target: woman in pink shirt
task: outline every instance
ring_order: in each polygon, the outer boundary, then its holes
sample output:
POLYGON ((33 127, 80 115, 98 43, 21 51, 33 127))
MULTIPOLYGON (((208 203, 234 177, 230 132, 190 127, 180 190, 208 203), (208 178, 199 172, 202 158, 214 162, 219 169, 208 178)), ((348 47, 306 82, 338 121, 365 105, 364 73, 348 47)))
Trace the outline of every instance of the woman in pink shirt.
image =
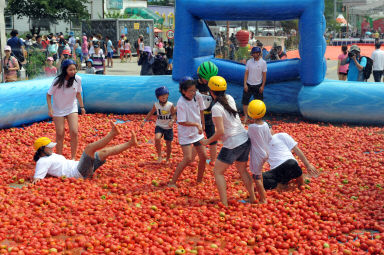
POLYGON ((349 65, 350 64, 342 65, 341 66, 341 61, 349 56, 347 51, 348 49, 346 45, 343 45, 342 47, 342 51, 343 53, 338 56, 338 74, 339 80, 344 80, 344 82, 347 78, 348 71, 349 65))
POLYGON ((13 56, 11 56, 11 47, 7 45, 4 47, 4 51, 5 55, 2 61, 1 65, 0 74, 2 70, 3 72, 4 70, 4 78, 5 82, 12 82, 17 81, 17 72, 19 69, 19 65, 17 59, 13 56))
POLYGON ((87 36, 84 35, 82 38, 82 44, 81 48, 83 56, 83 58, 86 60, 84 61, 88 60, 88 47, 87 36))
POLYGON ((46 63, 47 61, 47 65, 44 69, 45 73, 46 76, 51 77, 56 76, 57 72, 57 68, 54 66, 53 65, 54 60, 53 57, 48 57, 46 63))

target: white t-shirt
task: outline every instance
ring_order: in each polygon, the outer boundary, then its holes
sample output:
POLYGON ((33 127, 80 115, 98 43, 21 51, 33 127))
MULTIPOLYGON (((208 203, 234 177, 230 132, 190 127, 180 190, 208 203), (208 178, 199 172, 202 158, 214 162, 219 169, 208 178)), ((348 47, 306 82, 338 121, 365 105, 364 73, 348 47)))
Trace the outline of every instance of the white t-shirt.
POLYGON ((265 61, 261 58, 257 61, 254 60, 254 58, 252 58, 248 60, 246 64, 246 70, 250 71, 249 72, 247 82, 250 85, 258 85, 262 84, 262 78, 263 80, 262 74, 263 72, 267 72, 267 66, 266 61, 265 61))
MULTIPOLYGON (((198 99, 193 99, 190 101, 186 100, 182 95, 177 102, 177 119, 178 123, 183 122, 192 122, 201 124, 201 118, 200 114, 201 108, 198 99)), ((199 141, 204 138, 204 135, 198 133, 198 128, 194 126, 185 126, 178 124, 178 136, 180 145, 185 145, 193 143, 199 141)))
POLYGON ((171 109, 174 103, 167 101, 165 105, 163 107, 159 102, 155 102, 156 113, 157 115, 156 126, 158 126, 164 129, 172 129, 172 127, 169 127, 169 124, 172 119, 171 109))
MULTIPOLYGON (((245 143, 248 139, 247 132, 243 126, 239 117, 239 115, 234 116, 225 110, 223 106, 217 101, 212 108, 212 117, 222 117, 223 121, 224 129, 224 134, 221 139, 223 143, 223 147, 230 149, 236 148, 236 147, 245 143)), ((232 109, 237 110, 235 101, 231 95, 225 94, 229 105, 232 109)))
POLYGON ((377 49, 372 53, 371 58, 373 61, 373 65, 372 70, 375 71, 383 71, 384 69, 384 51, 380 50, 381 49, 377 49))
POLYGON ((80 178, 82 177, 77 168, 79 161, 69 160, 63 156, 58 154, 53 153, 49 156, 42 157, 37 161, 35 170, 34 179, 41 179, 45 178, 47 174, 57 177, 65 176, 69 178, 80 178))
POLYGON ((66 116, 74 112, 78 112, 78 108, 76 95, 78 92, 82 92, 81 80, 80 76, 76 75, 72 87, 68 88, 66 87, 67 81, 65 81, 63 86, 59 89, 58 86, 59 85, 53 86, 56 80, 55 78, 48 91, 48 94, 52 96, 53 99, 52 102, 53 115, 57 117, 66 116))
POLYGON ((270 164, 270 168, 273 169, 277 167, 286 161, 290 159, 292 159, 296 160, 291 151, 297 144, 297 143, 291 136, 286 133, 277 133, 272 136, 272 140, 269 144, 269 154, 268 163, 270 164))
POLYGON ((211 104, 211 103, 213 99, 210 95, 203 94, 198 91, 197 90, 196 95, 197 97, 201 97, 201 102, 199 103, 201 103, 203 107, 201 108, 204 110, 208 109, 211 104))
POLYGON ((272 136, 268 125, 265 121, 262 125, 254 124, 249 125, 248 131, 248 135, 251 141, 250 165, 250 169, 253 174, 258 175, 262 175, 262 166, 267 160, 269 154, 268 150, 269 148, 269 144, 272 139, 272 136))

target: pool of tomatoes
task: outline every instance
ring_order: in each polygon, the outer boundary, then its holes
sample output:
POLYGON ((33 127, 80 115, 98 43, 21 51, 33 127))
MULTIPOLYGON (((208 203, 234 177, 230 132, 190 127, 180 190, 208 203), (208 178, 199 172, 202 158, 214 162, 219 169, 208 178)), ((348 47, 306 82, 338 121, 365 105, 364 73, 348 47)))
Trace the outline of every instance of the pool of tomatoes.
MULTIPOLYGON (((154 122, 147 123, 144 128, 139 128, 144 115, 124 115, 89 114, 79 117, 79 159, 85 145, 98 139, 109 132, 111 119, 118 122, 121 133, 111 144, 117 144, 130 140, 130 131, 134 129, 138 136, 139 146, 108 159, 107 163, 99 169, 91 180, 64 178, 47 178, 35 185, 29 184, 34 172, 32 141, 43 135, 55 139, 55 131, 53 122, 43 122, 24 127, 0 130, 0 254, 218 254, 366 254, 383 254, 384 242, 384 129, 379 127, 333 125, 321 123, 310 123, 299 119, 292 121, 270 117, 274 132, 287 132, 299 143, 299 147, 321 173, 319 177, 307 179, 305 188, 299 190, 293 187, 286 192, 267 191, 268 203, 264 205, 241 203, 248 195, 234 166, 226 172, 227 188, 230 205, 226 208, 219 202, 211 165, 207 164, 203 184, 196 184, 197 164, 193 163, 184 170, 178 183, 179 188, 170 188, 166 185, 182 156, 181 148, 177 143, 177 130, 176 125, 171 159, 169 163, 156 164, 156 154, 153 141, 154 122)), ((68 128, 65 139, 64 156, 70 157, 68 128)))

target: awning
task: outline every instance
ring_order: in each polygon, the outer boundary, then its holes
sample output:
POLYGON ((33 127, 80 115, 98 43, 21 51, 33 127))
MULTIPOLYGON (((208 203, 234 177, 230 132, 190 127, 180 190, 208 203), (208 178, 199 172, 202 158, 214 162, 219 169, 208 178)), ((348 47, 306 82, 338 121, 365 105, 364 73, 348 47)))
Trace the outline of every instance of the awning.
POLYGON ((154 29, 154 33, 162 33, 163 31, 155 27, 154 29))

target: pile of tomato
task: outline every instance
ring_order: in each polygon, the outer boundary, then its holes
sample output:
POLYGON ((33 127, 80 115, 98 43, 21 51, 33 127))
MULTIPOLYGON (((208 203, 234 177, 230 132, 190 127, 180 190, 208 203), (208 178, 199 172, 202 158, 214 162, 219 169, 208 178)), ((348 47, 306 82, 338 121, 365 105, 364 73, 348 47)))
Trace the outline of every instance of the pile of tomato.
MULTIPOLYGON (((286 192, 267 191, 268 203, 261 205, 240 202, 247 197, 247 193, 236 170, 232 167, 226 172, 227 188, 230 205, 225 208, 219 201, 211 166, 207 163, 203 184, 196 184, 197 166, 195 162, 186 168, 178 182, 179 188, 168 188, 167 184, 182 156, 181 148, 177 143, 177 129, 176 127, 171 160, 168 164, 156 164, 156 155, 153 139, 154 122, 150 122, 141 130, 140 125, 144 115, 122 115, 88 114, 79 118, 79 158, 85 145, 102 137, 110 130, 108 120, 118 121, 121 133, 111 144, 118 144, 129 140, 131 129, 138 134, 139 146, 112 157, 95 174, 92 180, 64 178, 47 178, 35 185, 29 184, 34 172, 32 141, 43 135, 55 139, 54 123, 43 122, 24 127, 0 130, 0 253, 25 254, 255 254, 263 253, 282 254, 384 254, 384 129, 379 127, 350 126, 310 123, 301 120, 293 121, 270 118, 275 133, 286 132, 294 138, 311 163, 322 173, 317 178, 306 178, 305 188, 298 190, 293 186, 286 192)), ((65 156, 70 156, 69 133, 67 129, 64 151, 65 156)))

